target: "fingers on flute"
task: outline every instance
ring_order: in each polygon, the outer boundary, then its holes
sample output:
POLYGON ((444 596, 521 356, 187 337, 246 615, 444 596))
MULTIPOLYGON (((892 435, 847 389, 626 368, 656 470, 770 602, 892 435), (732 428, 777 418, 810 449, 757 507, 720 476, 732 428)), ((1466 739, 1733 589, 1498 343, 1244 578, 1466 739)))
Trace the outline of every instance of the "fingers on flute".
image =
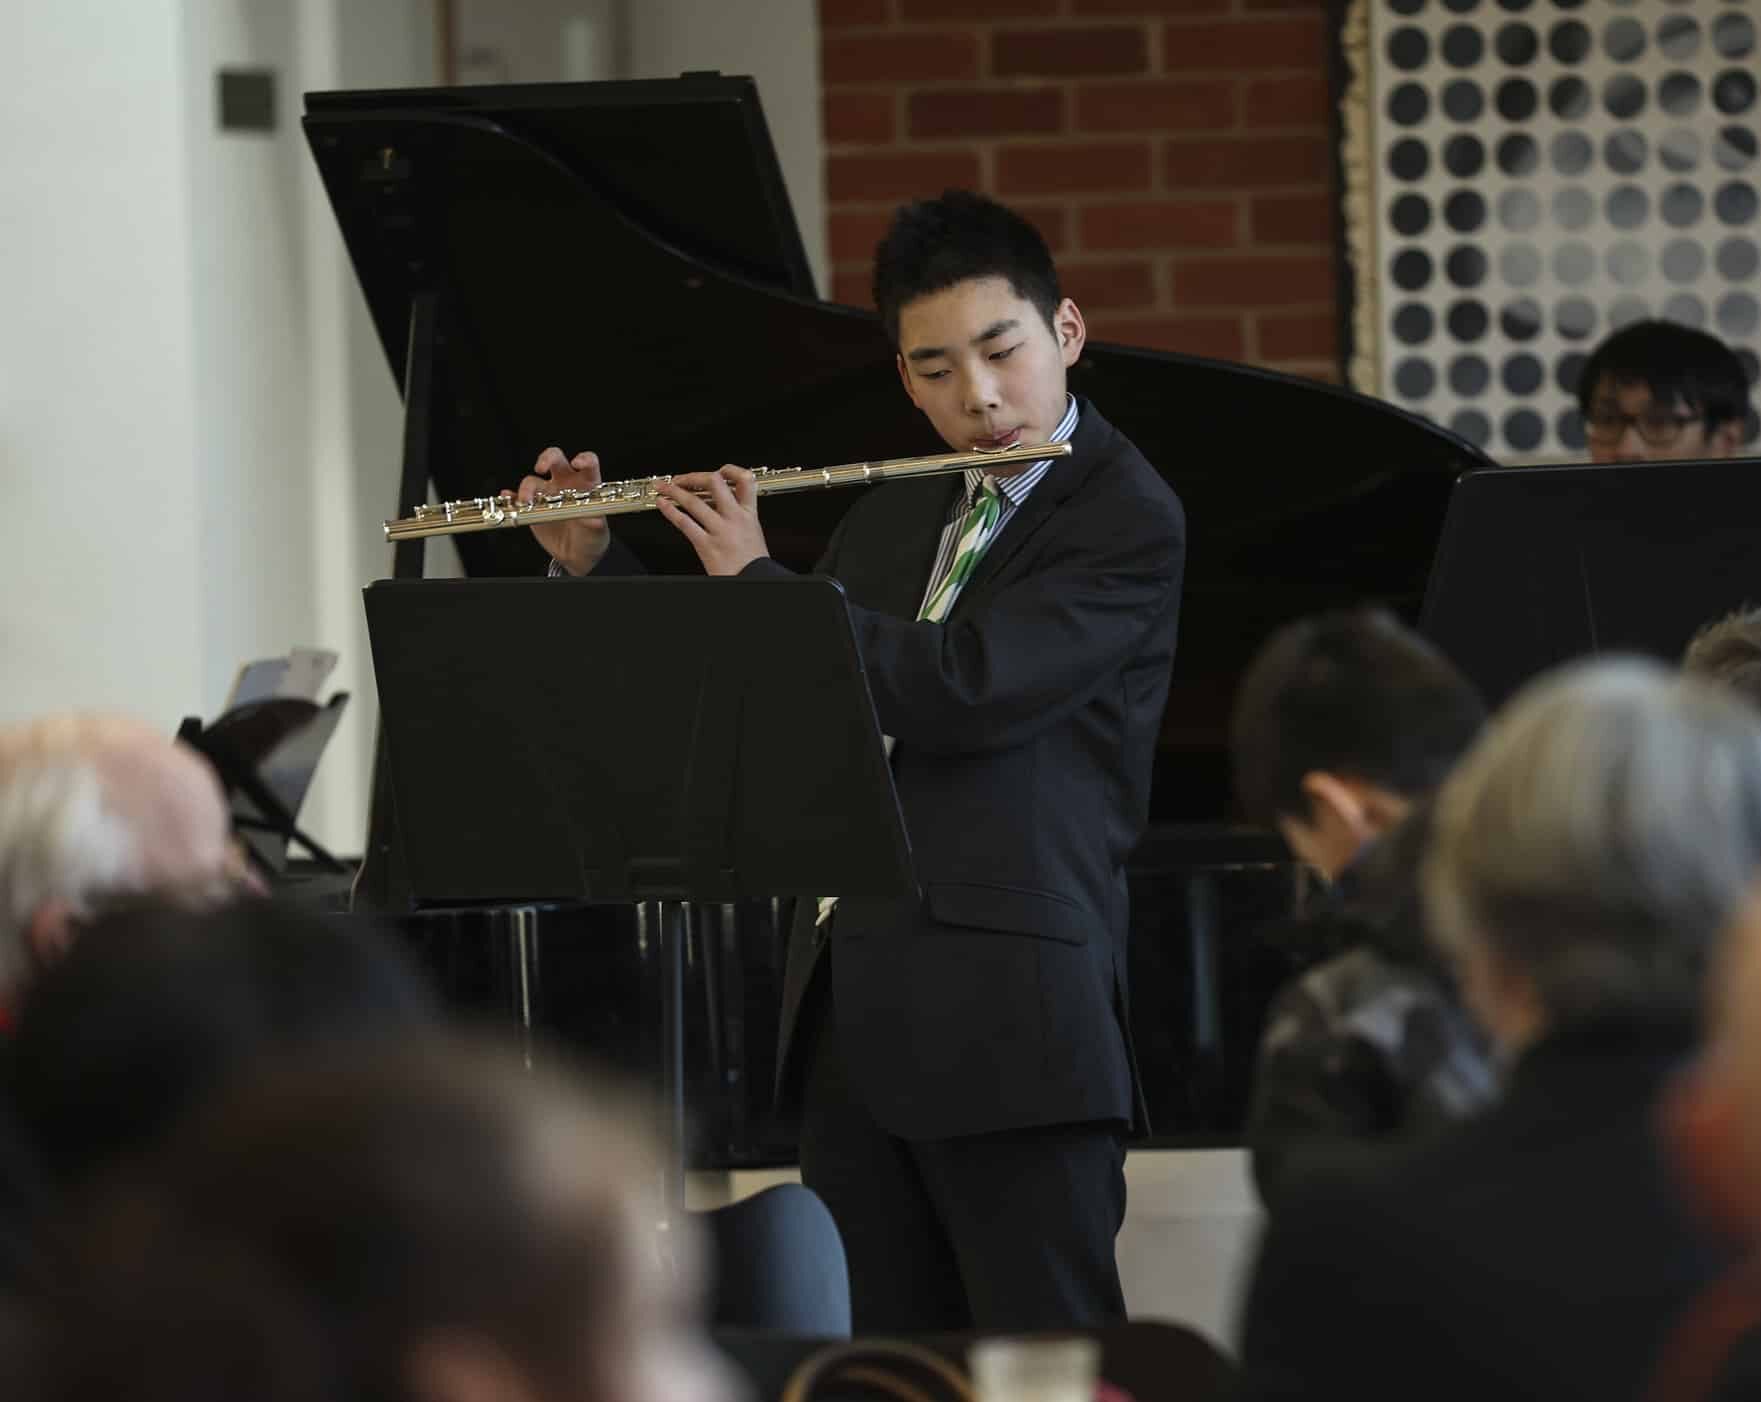
POLYGON ((689 483, 696 478, 705 478, 709 474, 692 474, 685 478, 678 478, 661 486, 659 494, 662 502, 670 502, 675 509, 688 516, 700 526, 707 527, 714 523, 718 515, 714 505, 697 494, 710 488, 708 483, 694 487, 689 483))
POLYGON ((695 545, 707 540, 708 536, 703 526, 663 488, 657 505, 661 515, 695 545))
POLYGON ((709 475, 706 489, 718 510, 725 510, 735 505, 734 493, 726 474, 729 470, 725 467, 709 475))
POLYGON ((726 482, 730 487, 734 500, 744 507, 750 507, 756 499, 756 474, 750 470, 736 465, 728 464, 720 468, 719 479, 726 482))
POLYGON ((530 473, 522 479, 517 488, 511 491, 504 490, 499 494, 503 497, 515 497, 523 503, 530 503, 535 493, 546 489, 549 485, 548 480, 558 468, 567 466, 567 459, 558 447, 549 447, 539 454, 530 473))
POLYGON ((601 464, 596 454, 591 452, 583 452, 575 455, 567 464, 575 471, 585 475, 587 481, 582 485, 597 486, 601 481, 601 464))

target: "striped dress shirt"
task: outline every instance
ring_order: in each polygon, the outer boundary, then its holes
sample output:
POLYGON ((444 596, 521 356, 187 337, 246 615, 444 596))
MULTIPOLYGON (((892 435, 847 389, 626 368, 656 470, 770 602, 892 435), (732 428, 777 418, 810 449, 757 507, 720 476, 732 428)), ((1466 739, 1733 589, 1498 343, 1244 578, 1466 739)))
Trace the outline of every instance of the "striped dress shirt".
MULTIPOLYGON (((962 528, 986 474, 980 468, 968 468, 964 473, 965 489, 944 526, 937 553, 919 609, 920 616, 954 564, 962 528)), ((1022 472, 997 479, 1001 508, 997 522, 988 539, 994 541, 1056 460, 1044 459, 1035 462, 1022 472)), ((1073 395, 1067 395, 1067 405, 1063 416, 1047 441, 1055 443, 1067 442, 1073 434, 1078 420, 1078 408, 1073 395)))

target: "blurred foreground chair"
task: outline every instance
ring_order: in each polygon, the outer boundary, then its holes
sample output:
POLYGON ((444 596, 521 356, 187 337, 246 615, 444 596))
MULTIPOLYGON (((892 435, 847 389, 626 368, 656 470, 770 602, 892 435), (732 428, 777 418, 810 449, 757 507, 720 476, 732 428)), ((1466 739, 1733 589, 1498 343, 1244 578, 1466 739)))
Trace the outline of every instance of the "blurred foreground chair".
POLYGON ((849 1338, 851 1327, 850 1289, 844 1247, 830 1212, 816 1194, 801 1185, 783 1184, 703 1215, 702 1220, 713 1242, 715 1280, 709 1317, 715 1329, 764 1331, 822 1339, 849 1338))

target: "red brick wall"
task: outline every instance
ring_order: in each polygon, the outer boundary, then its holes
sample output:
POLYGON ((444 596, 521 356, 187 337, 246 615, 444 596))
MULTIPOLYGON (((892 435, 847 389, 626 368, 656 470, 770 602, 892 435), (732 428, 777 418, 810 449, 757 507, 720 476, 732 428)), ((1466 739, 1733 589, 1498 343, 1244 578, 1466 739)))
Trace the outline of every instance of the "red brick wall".
POLYGON ((871 251, 896 203, 956 185, 979 188, 1023 210, 1046 234, 1067 285, 1099 338, 1210 355, 1335 379, 1335 299, 1323 3, 1318 0, 820 0, 829 245, 835 300, 867 307, 871 251))

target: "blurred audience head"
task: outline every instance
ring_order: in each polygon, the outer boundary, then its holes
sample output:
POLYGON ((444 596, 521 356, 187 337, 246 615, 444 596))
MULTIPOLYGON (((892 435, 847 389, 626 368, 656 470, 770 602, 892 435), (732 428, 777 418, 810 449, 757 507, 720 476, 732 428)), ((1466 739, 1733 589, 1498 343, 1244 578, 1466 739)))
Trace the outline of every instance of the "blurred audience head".
POLYGON ((1702 628, 1688 645, 1683 661, 1683 669, 1688 674, 1728 686, 1755 704, 1761 705, 1761 610, 1746 609, 1736 611, 1702 628))
POLYGON ((1250 820, 1277 825, 1298 857, 1331 879, 1351 863, 1369 840, 1402 821, 1411 805, 1432 792, 1479 731, 1485 710, 1473 687, 1440 652, 1382 611, 1324 613, 1286 626, 1261 649, 1242 681, 1232 721, 1231 749, 1238 800, 1250 820))
POLYGON ((37 971, 62 955, 82 923, 109 902, 147 892, 163 892, 195 904, 209 900, 239 884, 244 875, 230 837, 230 821, 222 790, 209 765, 195 751, 135 720, 114 715, 67 713, 0 731, 0 1001, 13 999, 37 971))
POLYGON ((1705 961, 1715 934, 1739 905, 1761 860, 1761 715, 1730 692, 1634 659, 1572 666, 1532 683, 1504 709, 1441 789, 1423 881, 1431 928, 1458 969, 1465 998, 1505 1054, 1513 1055, 1559 1026, 1613 1016, 1680 1017, 1693 1014, 1699 999, 1705 961))
POLYGON ((655 1230, 660 1161, 645 1111, 611 1088, 585 1086, 546 1064, 530 1071, 511 1053, 433 1038, 382 1056, 285 1063, 211 1103, 99 1206, 76 1258, 75 1289, 49 1306, 41 1394, 49 1402, 85 1402, 119 1395, 195 1399, 245 1396, 279 1356, 296 1364, 261 1396, 408 1402, 724 1402, 729 1384, 699 1325, 697 1243, 685 1218, 663 1248, 655 1230), (178 1346, 155 1341, 171 1328, 178 1346))
POLYGON ((1635 322, 1609 336, 1589 354, 1579 381, 1578 398, 1592 461, 1603 462, 1732 457, 1742 449, 1750 408, 1750 387, 1743 365, 1734 352, 1710 334, 1660 319, 1635 322))
POLYGON ((1717 1226, 1738 1239, 1761 1240, 1761 890, 1759 886, 1739 909, 1719 944, 1708 984, 1708 1027, 1705 1051, 1693 1073, 1683 1078, 1665 1105, 1664 1128, 1695 1205, 1717 1226))
POLYGON ((267 1058, 349 1045, 365 1059, 432 1026, 438 1015, 429 989, 398 948, 363 922, 335 922, 280 904, 254 900, 197 912, 163 904, 118 908, 96 918, 62 960, 43 973, 21 1011, 5 1065, 5 1088, 14 1118, 53 1181, 79 1184, 156 1140, 191 1106, 267 1058))

